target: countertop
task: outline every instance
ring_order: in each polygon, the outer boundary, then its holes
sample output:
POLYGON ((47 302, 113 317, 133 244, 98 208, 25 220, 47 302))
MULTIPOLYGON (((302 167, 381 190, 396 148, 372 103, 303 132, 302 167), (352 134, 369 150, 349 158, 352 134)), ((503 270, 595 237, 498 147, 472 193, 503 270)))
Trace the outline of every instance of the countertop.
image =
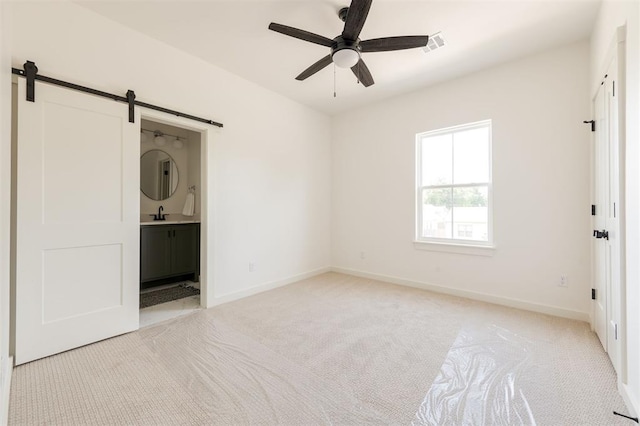
POLYGON ((192 217, 188 216, 184 216, 180 214, 167 214, 165 220, 161 220, 153 221, 153 215, 147 214, 141 215, 140 225, 143 226, 164 225, 179 224, 200 223, 200 218, 195 216, 192 217))

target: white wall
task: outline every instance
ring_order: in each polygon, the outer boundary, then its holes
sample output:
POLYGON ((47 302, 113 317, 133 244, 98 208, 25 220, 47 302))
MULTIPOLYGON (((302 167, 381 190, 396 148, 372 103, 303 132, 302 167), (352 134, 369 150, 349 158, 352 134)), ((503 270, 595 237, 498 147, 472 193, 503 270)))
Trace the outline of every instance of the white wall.
POLYGON ((603 1, 591 38, 591 72, 590 89, 593 96, 603 73, 607 51, 615 36, 617 28, 626 25, 626 83, 627 87, 626 110, 626 184, 626 253, 627 257, 626 270, 627 299, 626 304, 627 320, 627 383, 620 386, 623 395, 636 412, 640 414, 640 348, 640 280, 640 107, 640 3, 636 1, 603 1))
POLYGON ((216 135, 212 153, 213 183, 209 196, 214 200, 213 222, 208 236, 214 260, 215 296, 229 298, 262 288, 266 288, 329 266, 330 140, 330 121, 328 117, 166 45, 104 18, 72 3, 25 2, 12 5, 13 32, 12 65, 21 67, 26 59, 35 61, 42 74, 122 95, 129 89, 135 90, 138 100, 205 117, 223 123, 225 127, 216 135), (255 272, 248 272, 249 261, 255 262, 255 272))
POLYGON ((588 76, 588 43, 583 42, 550 51, 363 108, 333 119, 332 265, 343 270, 380 277, 424 287, 439 286, 439 290, 586 320, 590 310, 589 166, 590 132, 581 122, 590 116, 588 76), (415 137, 417 133, 487 119, 493 119, 494 237, 496 248, 492 257, 425 251, 414 248, 415 137), (562 274, 569 276, 568 289, 557 286, 562 274))
POLYGON ((10 46, 11 36, 9 31, 11 27, 8 5, 0 1, 0 424, 5 424, 6 420, 8 403, 9 351, 10 313, 9 294, 10 282, 9 278, 10 270, 10 210, 11 166, 11 64, 10 46))

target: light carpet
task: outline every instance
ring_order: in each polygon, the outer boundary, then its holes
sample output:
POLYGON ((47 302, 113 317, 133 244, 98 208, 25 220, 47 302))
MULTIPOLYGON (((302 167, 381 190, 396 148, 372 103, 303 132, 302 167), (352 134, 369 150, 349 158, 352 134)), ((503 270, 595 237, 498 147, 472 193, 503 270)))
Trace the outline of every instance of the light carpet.
POLYGON ((612 410, 626 411, 617 389, 613 368, 588 324, 335 273, 329 273, 194 314, 14 368, 10 406, 10 425, 59 424, 286 424, 503 424, 596 425, 629 424, 628 420, 612 416, 612 410))

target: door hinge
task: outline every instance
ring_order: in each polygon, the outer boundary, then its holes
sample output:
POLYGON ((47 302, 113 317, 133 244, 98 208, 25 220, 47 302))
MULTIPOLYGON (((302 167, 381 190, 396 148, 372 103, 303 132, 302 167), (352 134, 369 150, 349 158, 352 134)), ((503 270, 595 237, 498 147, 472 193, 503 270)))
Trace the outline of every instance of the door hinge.
POLYGON ((596 205, 593 205, 592 203, 591 208, 591 215, 594 216, 596 215, 596 205))
POLYGON ((593 120, 586 121, 586 120, 582 122, 585 124, 591 124, 591 131, 594 132, 595 132, 595 121, 593 120))
POLYGON ((612 84, 612 96, 615 97, 615 81, 613 81, 612 84))
POLYGON ((592 287, 591 292, 591 298, 592 300, 596 300, 596 289, 593 289, 592 287))

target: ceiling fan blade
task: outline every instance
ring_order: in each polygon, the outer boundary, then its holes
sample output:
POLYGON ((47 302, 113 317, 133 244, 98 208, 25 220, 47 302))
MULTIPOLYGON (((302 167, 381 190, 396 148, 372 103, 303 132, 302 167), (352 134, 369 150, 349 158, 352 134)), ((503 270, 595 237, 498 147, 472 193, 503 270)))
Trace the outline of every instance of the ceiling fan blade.
POLYGON ((352 1, 349 7, 342 36, 344 39, 356 41, 364 25, 372 3, 372 0, 352 0, 352 1))
POLYGON ((296 77, 296 80, 302 81, 316 73, 332 63, 332 59, 331 55, 327 55, 309 67, 296 77))
POLYGON ((334 42, 330 39, 307 31, 275 23, 270 23, 268 28, 273 31, 309 42, 328 47, 332 47, 334 42))
POLYGON ((358 63, 351 68, 352 72, 353 72, 361 83, 366 87, 368 87, 374 84, 373 78, 368 68, 361 58, 358 63))
POLYGON ((426 46, 430 37, 426 35, 424 36, 401 36, 380 38, 361 41, 360 46, 362 52, 372 52, 391 51, 416 48, 426 46))

